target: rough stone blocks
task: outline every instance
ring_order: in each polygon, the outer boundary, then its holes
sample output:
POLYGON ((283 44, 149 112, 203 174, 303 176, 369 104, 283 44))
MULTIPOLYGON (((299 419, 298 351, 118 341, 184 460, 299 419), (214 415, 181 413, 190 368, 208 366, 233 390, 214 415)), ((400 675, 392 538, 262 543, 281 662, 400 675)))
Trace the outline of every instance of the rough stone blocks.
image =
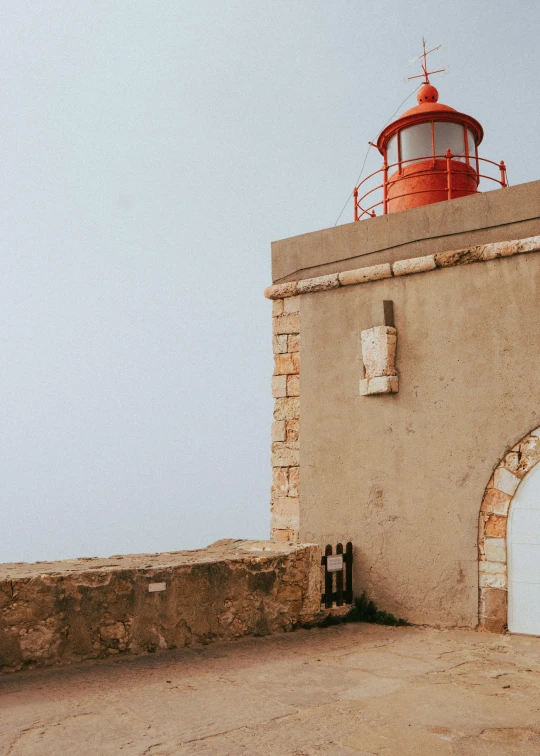
POLYGON ((343 286, 359 284, 386 278, 392 277, 392 270, 389 263, 385 263, 379 265, 371 266, 344 272, 339 274, 339 283, 343 286))
POLYGON ((399 388, 399 379, 397 375, 393 376, 386 376, 376 377, 369 379, 360 379, 360 394, 364 396, 367 395, 372 395, 397 393, 399 388))
POLYGON ((300 363, 300 294, 332 288, 340 285, 336 274, 306 281, 292 291, 289 286, 283 299, 276 298, 277 288, 272 291, 273 305, 273 328, 274 374, 272 381, 272 388, 274 399, 274 421, 272 425, 272 442, 271 539, 278 541, 297 542, 299 538, 299 500, 298 473, 299 467, 300 363))
POLYGON ((287 377, 284 375, 274 375, 272 378, 272 396, 275 398, 281 398, 287 396, 287 377))
POLYGON ((505 631, 507 624, 507 591, 496 588, 486 588, 481 590, 480 595, 480 616, 481 626, 487 631, 500 633, 505 631))
MULTIPOLYGON (((480 511, 478 548, 479 568, 479 622, 481 628, 501 633, 507 626, 507 591, 508 587, 506 534, 511 503, 521 481, 540 459, 540 428, 529 434, 509 451, 499 463, 486 487, 480 511)), ((475 261, 473 257, 478 253, 475 248, 467 251, 457 264, 475 261)))
MULTIPOLYGON (((320 610, 320 548, 314 545, 288 546, 266 541, 242 541, 225 539, 203 550, 76 560, 52 563, 0 565, 0 669, 11 672, 26 667, 58 665, 121 654, 140 654, 218 640, 228 640, 247 635, 259 635, 291 630, 300 624, 314 622, 320 610), (158 593, 151 588, 158 585, 158 593)), ((297 533, 298 507, 292 499, 290 505, 277 500, 278 522, 283 527, 276 540, 294 542, 297 533)))
POLYGON ((388 326, 379 326, 361 331, 361 343, 362 355, 365 371, 365 378, 360 381, 360 391, 361 395, 397 393, 398 389, 398 378, 395 365, 395 360, 397 337, 396 329, 388 326))
POLYGON ((435 259, 433 255, 429 255, 427 256, 402 260, 393 263, 392 268, 394 276, 398 276, 407 275, 434 270, 436 267, 435 259))
POLYGON ((298 294, 302 294, 327 290, 329 289, 336 288, 340 285, 339 277, 337 273, 303 280, 297 283, 297 290, 298 294))
POLYGON ((274 375, 279 376, 283 376, 293 374, 298 374, 300 371, 300 362, 299 353, 296 352, 291 354, 276 354, 274 357, 274 375))
POLYGON ((299 333, 300 318, 298 313, 292 313, 290 314, 286 314, 273 318, 273 332, 275 335, 286 334, 295 334, 299 333))

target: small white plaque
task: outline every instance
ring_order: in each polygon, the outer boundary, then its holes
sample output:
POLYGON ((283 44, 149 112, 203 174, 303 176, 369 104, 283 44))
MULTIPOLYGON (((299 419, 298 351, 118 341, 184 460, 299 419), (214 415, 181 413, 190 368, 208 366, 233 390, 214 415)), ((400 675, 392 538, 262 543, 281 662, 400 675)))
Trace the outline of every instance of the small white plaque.
POLYGON ((165 581, 160 583, 150 583, 148 587, 148 591, 151 592, 158 592, 165 591, 166 589, 166 585, 165 581))
POLYGON ((337 555, 333 556, 327 556, 326 560, 327 572, 335 572, 343 570, 343 555, 337 555))

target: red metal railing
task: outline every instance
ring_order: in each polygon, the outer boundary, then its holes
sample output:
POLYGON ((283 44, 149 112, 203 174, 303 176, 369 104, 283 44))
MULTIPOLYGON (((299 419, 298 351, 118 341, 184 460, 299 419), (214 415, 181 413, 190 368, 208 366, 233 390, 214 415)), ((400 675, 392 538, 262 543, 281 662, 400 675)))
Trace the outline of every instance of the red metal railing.
POLYGON ((468 162, 464 162, 465 155, 453 155, 449 149, 444 155, 430 155, 414 158, 391 164, 383 164, 382 168, 372 173, 357 185, 353 191, 354 201, 354 220, 357 221, 365 217, 376 217, 375 208, 382 206, 382 214, 388 214, 388 203, 402 198, 418 194, 428 193, 432 194, 438 192, 444 195, 441 199, 453 199, 453 174, 461 176, 468 175, 473 176, 478 186, 482 178, 499 184, 503 188, 508 186, 506 167, 504 161, 498 163, 485 158, 471 156, 470 163, 476 163, 476 170, 468 162), (446 184, 444 188, 432 188, 410 191, 399 194, 392 193, 392 197, 388 197, 388 188, 390 184, 393 191, 400 181, 409 181, 414 173, 401 174, 403 168, 406 164, 411 165, 415 163, 432 161, 432 165, 428 172, 432 175, 446 175, 446 184), (378 174, 382 174, 383 182, 359 196, 359 189, 378 174), (494 166, 499 170, 499 177, 492 176, 480 173, 480 163, 487 164, 494 166), (367 197, 378 200, 365 207, 363 204, 367 197), (383 197, 379 199, 371 197, 375 192, 382 192, 383 197), (436 160, 445 162, 445 167, 441 168, 436 165, 436 160), (389 181, 389 173, 392 169, 396 170, 391 176, 389 181), (453 166, 460 166, 459 171, 453 166))

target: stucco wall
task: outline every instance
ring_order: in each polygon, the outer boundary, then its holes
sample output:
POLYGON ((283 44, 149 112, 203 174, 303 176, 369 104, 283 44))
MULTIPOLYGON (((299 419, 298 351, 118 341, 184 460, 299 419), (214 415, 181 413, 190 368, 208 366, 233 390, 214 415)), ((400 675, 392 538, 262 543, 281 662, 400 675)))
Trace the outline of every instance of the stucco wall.
POLYGON ((272 246, 272 282, 303 279, 408 258, 449 251, 473 245, 530 237, 539 233, 540 219, 540 180, 507 188, 434 204, 297 236, 274 242, 272 246))
POLYGON ((352 540, 355 548, 355 590, 365 589, 380 607, 418 623, 475 626, 478 621, 478 517, 484 491, 494 469, 507 450, 540 423, 540 309, 538 305, 540 254, 535 253, 458 267, 443 268, 430 273, 393 278, 301 296, 300 455, 300 540, 327 543, 352 540), (382 300, 393 300, 397 335, 398 394, 359 396, 359 381, 363 376, 360 346, 360 331, 381 324, 382 300))
POLYGON ((124 653, 135 654, 252 634, 261 635, 294 629, 296 625, 313 622, 320 611, 321 550, 315 545, 294 545, 230 540, 218 542, 203 550, 144 555, 127 555, 101 559, 94 558, 45 563, 0 565, 0 671, 13 671, 23 667, 46 666, 124 653))

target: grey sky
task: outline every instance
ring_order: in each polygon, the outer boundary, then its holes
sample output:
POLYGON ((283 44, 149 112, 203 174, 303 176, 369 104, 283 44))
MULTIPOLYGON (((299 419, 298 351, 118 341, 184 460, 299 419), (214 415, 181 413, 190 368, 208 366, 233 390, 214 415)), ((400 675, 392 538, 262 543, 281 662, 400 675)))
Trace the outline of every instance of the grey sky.
MULTIPOLYGON (((540 4, 536 0, 455 2, 242 0, 67 1, 7 0, 0 6, 0 71, 1 219, 0 376, 1 406, 0 469, 3 518, 0 562, 200 547, 219 538, 268 536, 271 343, 270 305, 261 293, 270 280, 270 241, 333 225, 357 177, 368 141, 373 138, 414 85, 404 85, 408 60, 420 52, 423 33, 431 44, 444 45, 433 62, 450 66, 450 74, 435 79, 443 102, 475 116, 487 132, 480 154, 507 162, 511 184, 538 179, 540 100, 538 93, 540 4)), ((372 154, 367 168, 376 169, 380 160, 372 154)), ((350 205, 341 222, 353 219, 350 205)))

